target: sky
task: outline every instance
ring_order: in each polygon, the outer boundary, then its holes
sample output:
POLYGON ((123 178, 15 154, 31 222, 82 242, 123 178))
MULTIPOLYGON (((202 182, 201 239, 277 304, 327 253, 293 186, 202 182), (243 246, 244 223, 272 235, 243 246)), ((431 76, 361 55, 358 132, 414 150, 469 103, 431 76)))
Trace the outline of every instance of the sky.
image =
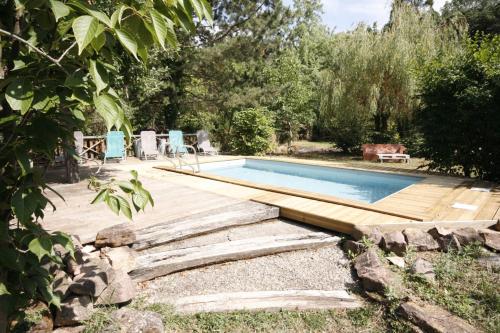
MULTIPOLYGON (((360 22, 364 22, 370 26, 375 21, 380 28, 388 21, 390 13, 390 5, 393 0, 322 0, 323 4, 323 22, 328 26, 338 32, 345 31, 353 28, 360 22)), ((440 11, 444 4, 448 0, 434 0, 434 9, 440 11)), ((294 0, 283 0, 287 4, 292 4, 294 0)))

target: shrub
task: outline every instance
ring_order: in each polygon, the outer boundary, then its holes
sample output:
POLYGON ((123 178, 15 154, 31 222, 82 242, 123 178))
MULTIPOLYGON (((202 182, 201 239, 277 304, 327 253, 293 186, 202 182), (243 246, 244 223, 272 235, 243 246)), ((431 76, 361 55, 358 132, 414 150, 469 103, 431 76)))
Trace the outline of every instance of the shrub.
POLYGON ((233 120, 233 125, 231 133, 230 144, 231 147, 234 152, 245 155, 254 155, 263 154, 271 150, 272 142, 273 129, 271 120, 267 113, 267 109, 263 108, 251 108, 236 113, 233 120))
POLYGON ((470 42, 467 51, 460 55, 441 59, 432 63, 425 68, 422 77, 422 100, 423 104, 417 116, 424 139, 422 154, 431 161, 430 168, 451 173, 462 173, 468 176, 476 175, 483 179, 500 180, 500 113, 497 108, 500 103, 500 70, 498 64, 500 57, 500 36, 495 37, 484 37, 482 41, 475 40, 470 42))

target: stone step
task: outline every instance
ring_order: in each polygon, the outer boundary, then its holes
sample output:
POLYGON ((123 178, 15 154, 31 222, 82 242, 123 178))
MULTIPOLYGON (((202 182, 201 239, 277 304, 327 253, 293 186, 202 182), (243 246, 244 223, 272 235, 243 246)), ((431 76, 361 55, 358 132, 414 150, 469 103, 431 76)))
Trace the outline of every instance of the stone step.
POLYGON ((218 263, 252 258, 290 251, 317 248, 330 245, 335 245, 340 241, 340 237, 334 236, 321 232, 312 232, 314 233, 269 236, 243 239, 239 240, 171 250, 144 254, 139 256, 136 261, 136 268, 130 272, 131 277, 138 282, 146 281, 154 278, 189 269, 218 263))
POLYGON ((241 226, 279 217, 279 208, 248 201, 220 208, 215 209, 186 217, 173 220, 144 228, 137 231, 137 239, 131 247, 138 251, 166 244, 170 242, 205 234, 236 226, 241 226))
POLYGON ((264 291, 242 292, 223 293, 215 294, 190 296, 177 299, 173 305, 176 312, 190 314, 188 313, 214 312, 249 311, 309 310, 344 309, 360 308, 363 304, 357 298, 349 294, 344 290, 287 290, 283 291, 264 291))

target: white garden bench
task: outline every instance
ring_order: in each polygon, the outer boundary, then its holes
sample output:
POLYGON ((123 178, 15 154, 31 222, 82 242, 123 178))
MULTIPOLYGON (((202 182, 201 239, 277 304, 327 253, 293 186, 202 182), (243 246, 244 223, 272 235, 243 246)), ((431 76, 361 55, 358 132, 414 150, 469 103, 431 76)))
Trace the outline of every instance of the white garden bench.
POLYGON ((406 154, 377 154, 378 158, 382 164, 384 160, 403 160, 407 163, 410 163, 410 155, 406 154))

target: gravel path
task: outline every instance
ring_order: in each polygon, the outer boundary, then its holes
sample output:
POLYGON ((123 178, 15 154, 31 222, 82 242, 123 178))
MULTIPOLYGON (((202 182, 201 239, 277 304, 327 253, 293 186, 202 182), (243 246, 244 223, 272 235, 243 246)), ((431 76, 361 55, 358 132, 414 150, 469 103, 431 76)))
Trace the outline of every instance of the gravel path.
MULTIPOLYGON (((172 274, 145 283, 140 293, 149 302, 169 303, 178 297, 226 292, 276 290, 305 289, 316 289, 327 290, 348 289, 354 282, 349 262, 339 246, 329 246, 320 249, 296 251, 245 260, 214 265, 172 274)), ((163 247, 163 249, 178 248, 240 239, 278 234, 308 233, 315 230, 309 227, 291 222, 279 220, 274 220, 269 222, 230 229, 174 243, 163 247)))

